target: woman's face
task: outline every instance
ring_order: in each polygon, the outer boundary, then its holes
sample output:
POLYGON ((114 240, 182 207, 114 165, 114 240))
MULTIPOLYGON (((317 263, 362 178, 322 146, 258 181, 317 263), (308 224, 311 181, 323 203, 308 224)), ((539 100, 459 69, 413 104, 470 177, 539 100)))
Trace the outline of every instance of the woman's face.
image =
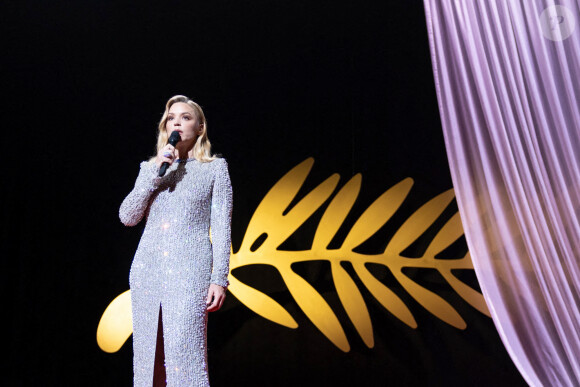
POLYGON ((181 141, 191 140, 196 138, 200 129, 200 124, 193 108, 186 103, 178 102, 171 106, 167 116, 166 127, 167 135, 170 136, 173 131, 178 131, 181 137, 181 141))

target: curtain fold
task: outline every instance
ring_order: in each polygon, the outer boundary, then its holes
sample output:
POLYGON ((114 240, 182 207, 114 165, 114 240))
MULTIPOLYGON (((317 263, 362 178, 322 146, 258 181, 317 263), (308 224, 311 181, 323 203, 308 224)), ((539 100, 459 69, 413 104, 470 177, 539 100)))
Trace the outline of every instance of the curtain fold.
POLYGON ((481 288, 501 338, 511 357, 526 381, 533 386, 580 386, 580 108, 580 4, 574 1, 504 0, 424 0, 435 84, 451 173, 468 245, 481 288))

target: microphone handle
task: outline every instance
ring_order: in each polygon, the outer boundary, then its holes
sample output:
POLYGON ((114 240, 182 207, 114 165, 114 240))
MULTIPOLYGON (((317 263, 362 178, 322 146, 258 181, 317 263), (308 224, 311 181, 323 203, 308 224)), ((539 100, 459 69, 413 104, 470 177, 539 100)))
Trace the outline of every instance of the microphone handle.
POLYGON ((166 172, 167 168, 169 167, 169 163, 167 162, 163 162, 160 168, 158 177, 163 177, 166 172))

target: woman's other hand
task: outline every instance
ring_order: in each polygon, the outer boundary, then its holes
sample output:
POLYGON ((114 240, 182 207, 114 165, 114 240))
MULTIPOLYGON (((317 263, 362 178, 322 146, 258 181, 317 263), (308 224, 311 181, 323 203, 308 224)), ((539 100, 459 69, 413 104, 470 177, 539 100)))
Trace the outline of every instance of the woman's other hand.
POLYGON ((206 303, 208 312, 211 312, 219 310, 223 304, 226 296, 226 289, 223 287, 216 284, 210 284, 206 303))

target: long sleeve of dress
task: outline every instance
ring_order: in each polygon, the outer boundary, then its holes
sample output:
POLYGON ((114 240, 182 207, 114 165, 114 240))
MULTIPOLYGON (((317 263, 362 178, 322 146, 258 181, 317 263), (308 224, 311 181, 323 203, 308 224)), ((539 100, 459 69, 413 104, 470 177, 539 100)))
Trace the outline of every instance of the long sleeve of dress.
POLYGON ((219 163, 216 167, 212 193, 211 214, 210 225, 212 238, 213 268, 210 282, 224 287, 228 286, 229 263, 231 244, 231 217, 233 205, 233 194, 229 175, 227 162, 223 159, 217 159, 213 162, 219 163))
POLYGON ((142 162, 140 166, 140 171, 133 189, 120 205, 119 216, 122 223, 127 226, 133 226, 138 224, 144 216, 148 206, 150 198, 159 185, 161 178, 158 177, 159 168, 156 164, 148 162, 142 162))

